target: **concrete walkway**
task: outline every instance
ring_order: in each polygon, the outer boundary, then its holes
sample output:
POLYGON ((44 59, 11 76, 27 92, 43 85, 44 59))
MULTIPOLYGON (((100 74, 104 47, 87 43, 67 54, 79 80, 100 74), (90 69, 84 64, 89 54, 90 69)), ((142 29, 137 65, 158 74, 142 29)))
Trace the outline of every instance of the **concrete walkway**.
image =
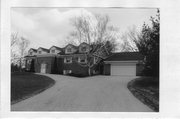
POLYGON ((135 98, 127 88, 127 83, 135 77, 131 77, 109 76, 97 76, 85 78, 78 78, 66 76, 58 75, 45 74, 45 75, 50 77, 56 81, 56 84, 50 88, 39 94, 30 98, 15 104, 11 106, 11 110, 14 111, 90 111, 94 112, 95 111, 99 112, 103 111, 134 112, 152 112, 152 110, 148 107, 135 98))

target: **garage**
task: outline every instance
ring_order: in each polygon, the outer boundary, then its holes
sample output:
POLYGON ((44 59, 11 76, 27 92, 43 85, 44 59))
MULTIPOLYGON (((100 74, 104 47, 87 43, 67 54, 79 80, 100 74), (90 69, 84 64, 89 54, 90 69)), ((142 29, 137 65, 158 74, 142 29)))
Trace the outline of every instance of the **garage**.
POLYGON ((104 60, 104 71, 103 71, 105 75, 122 76, 136 76, 140 74, 141 74, 143 67, 142 69, 142 64, 143 56, 138 52, 121 52, 117 53, 113 53, 111 56, 104 60))
POLYGON ((111 73, 109 74, 114 75, 129 76, 136 76, 136 64, 135 63, 133 64, 124 64, 120 63, 122 64, 118 64, 114 65, 116 64, 111 64, 111 73))

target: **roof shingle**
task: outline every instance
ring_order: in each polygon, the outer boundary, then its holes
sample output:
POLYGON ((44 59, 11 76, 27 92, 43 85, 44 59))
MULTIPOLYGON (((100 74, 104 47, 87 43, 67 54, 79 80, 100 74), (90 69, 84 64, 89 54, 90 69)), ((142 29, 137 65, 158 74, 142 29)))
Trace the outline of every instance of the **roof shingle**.
POLYGON ((128 61, 139 60, 143 60, 144 56, 143 58, 143 54, 142 56, 139 52, 116 52, 118 53, 114 53, 106 59, 104 60, 107 61, 128 61))

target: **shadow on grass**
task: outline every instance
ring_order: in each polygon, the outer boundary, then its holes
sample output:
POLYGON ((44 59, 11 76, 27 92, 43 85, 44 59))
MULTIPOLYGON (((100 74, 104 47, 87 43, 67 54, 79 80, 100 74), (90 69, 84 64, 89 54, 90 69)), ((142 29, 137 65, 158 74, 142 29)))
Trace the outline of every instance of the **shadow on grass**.
POLYGON ((35 95, 47 89, 48 88, 49 88, 55 84, 55 81, 52 79, 46 76, 36 74, 32 73, 23 72, 19 73, 21 72, 17 72, 15 73, 11 73, 11 104, 14 104, 22 100, 26 99, 35 95))

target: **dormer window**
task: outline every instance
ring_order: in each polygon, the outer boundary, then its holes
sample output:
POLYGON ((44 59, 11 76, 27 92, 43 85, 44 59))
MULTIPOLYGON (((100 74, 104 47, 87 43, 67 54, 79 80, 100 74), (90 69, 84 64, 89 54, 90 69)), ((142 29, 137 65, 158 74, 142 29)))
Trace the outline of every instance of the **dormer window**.
POLYGON ((40 54, 43 52, 39 51, 37 52, 40 54))
POLYGON ((67 52, 71 52, 72 51, 70 47, 69 49, 68 47, 67 52))
POLYGON ((30 55, 34 54, 32 53, 34 52, 30 52, 30 55))
POLYGON ((86 50, 86 47, 82 47, 81 50, 83 52, 87 51, 86 50))
POLYGON ((51 50, 51 53, 55 53, 55 50, 51 50))

